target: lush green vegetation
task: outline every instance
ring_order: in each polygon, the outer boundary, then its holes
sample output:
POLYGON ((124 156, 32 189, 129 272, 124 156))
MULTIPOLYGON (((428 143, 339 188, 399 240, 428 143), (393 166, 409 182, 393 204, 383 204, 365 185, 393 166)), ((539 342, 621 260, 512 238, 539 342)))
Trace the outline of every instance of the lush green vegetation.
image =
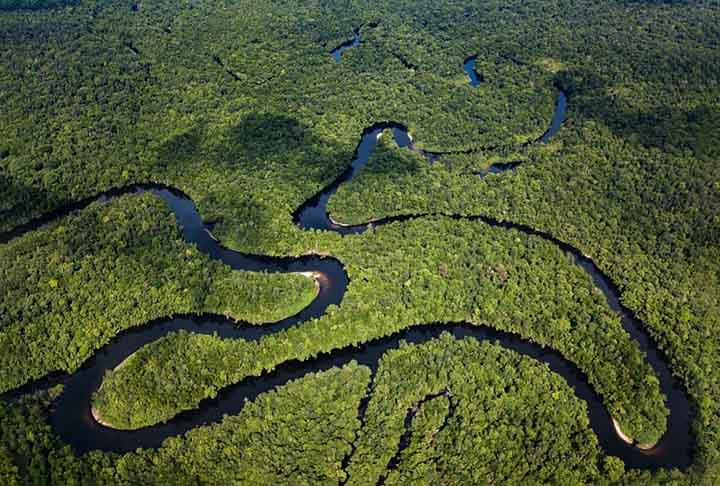
POLYGON ((107 376, 96 404, 101 416, 122 427, 139 427, 170 417, 226 385, 290 359, 308 359, 322 352, 388 335, 412 324, 467 321, 511 331, 560 351, 583 370, 605 400, 609 411, 623 424, 624 430, 643 441, 654 442, 664 430, 666 412, 656 379, 634 343, 621 326, 588 276, 555 246, 540 239, 482 224, 440 218, 392 224, 357 238, 346 238, 330 251, 345 263, 351 282, 341 306, 330 308, 327 315, 254 343, 187 334, 173 335, 142 348, 127 365, 107 376))
MULTIPOLYGON (((412 154, 398 150, 386 142, 359 178, 342 187, 330 203, 335 219, 350 223, 396 214, 427 213, 486 214, 499 219, 523 223, 548 232, 588 253, 621 286, 624 303, 644 320, 696 397, 703 396, 701 411, 703 425, 697 433, 712 445, 720 433, 714 426, 718 405, 705 394, 719 386, 712 370, 720 363, 715 341, 709 338, 720 323, 720 292, 718 288, 720 225, 720 193, 716 182, 720 177, 717 146, 675 149, 669 145, 660 150, 648 139, 645 145, 628 143, 616 132, 592 119, 580 124, 582 104, 598 101, 574 83, 570 116, 572 121, 550 145, 531 148, 520 154, 511 154, 508 160, 527 159, 515 172, 478 178, 471 173, 488 162, 467 156, 429 167, 412 154), (574 190, 551 191, 549 188, 570 187, 574 190)), ((708 131, 692 135, 694 139, 713 139, 717 136, 708 131)), ((715 445, 707 451, 715 458, 715 445)), ((671 134, 678 139, 684 134, 680 132, 671 134)))
MULTIPOLYGON (((153 380, 114 374, 107 383, 107 412, 128 423, 156 422, 208 394, 183 378, 197 376, 212 390, 285 359, 366 340, 416 322, 467 319, 511 330, 559 349, 588 371, 612 411, 624 406, 623 426, 656 437, 663 414, 655 385, 644 382, 647 368, 589 283, 552 247, 518 235, 444 220, 404 223, 356 238, 300 231, 292 225, 292 211, 348 165, 363 126, 386 118, 407 124, 420 145, 441 151, 504 145, 532 138, 543 131, 552 111, 555 81, 570 90, 570 121, 553 143, 514 154, 489 151, 453 157, 430 168, 408 154, 386 147, 357 180, 342 189, 331 202, 334 214, 345 221, 413 212, 483 213, 540 228, 588 253, 622 287, 624 303, 643 318, 688 388, 696 407, 697 461, 687 474, 625 475, 626 482, 708 484, 720 482, 720 355, 716 332, 720 322, 720 181, 719 147, 720 11, 715 0, 685 2, 528 0, 467 2, 401 0, 304 3, 185 1, 129 2, 114 0, 46 10, 16 9, 41 3, 0 2, 0 34, 0 232, 69 201, 129 182, 155 180, 178 186, 192 196, 225 245, 257 253, 296 254, 313 249, 332 253, 346 262, 353 281, 343 304, 324 318, 250 347, 197 336, 176 335, 142 351, 137 360, 151 367, 150 350, 174 350, 192 342, 194 353, 245 358, 229 375, 209 376, 179 360, 154 370, 182 385, 175 401, 153 380), (110 395, 111 390, 152 393, 161 413, 147 418, 110 395), (373 22, 378 27, 363 30, 363 45, 345 52, 339 66, 327 54, 359 25, 373 22), (515 172, 481 179, 470 174, 494 160, 529 160, 515 172), (477 69, 487 81, 471 90, 460 64, 468 54, 478 54, 477 69), (466 238, 496 242, 482 251, 470 251, 466 238), (514 286, 502 284, 502 264, 514 286), (248 352, 260 355, 253 369, 248 352)), ((172 312, 217 311, 258 322, 294 312, 313 291, 308 280, 231 273, 179 242, 165 211, 153 198, 131 198, 93 209, 0 248, 0 323, 2 390, 57 369, 73 369, 120 330, 172 312), (108 230, 103 211, 128 221, 108 230), (50 232, 74 224, 75 236, 50 232), (143 286, 147 279, 159 285, 148 293, 143 286)), ((24 415, 16 405, 4 405, 3 437, 14 428, 23 442, 6 442, 0 453, 0 478, 33 484, 93 481, 109 459, 99 453, 90 467, 50 436, 38 407, 24 415), (46 472, 34 476, 24 458, 46 472)), ((440 397, 412 425, 420 442, 445 406, 440 397)), ((388 482, 409 479, 407 465, 434 451, 412 447, 388 482)), ((177 473, 173 481, 223 483, 219 478, 177 473)), ((197 455, 229 469, 235 458, 197 455)), ((599 476, 610 477, 619 472, 612 460, 599 476)), ((154 470, 145 460, 134 463, 136 473, 154 470)), ((223 435, 214 428, 202 431, 221 443, 223 435)))
POLYGON ((8 193, 0 225, 8 227, 58 204, 119 184, 154 179, 182 188, 198 202, 205 217, 222 222, 217 230, 226 242, 230 235, 247 246, 264 247, 277 236, 287 236, 289 213, 346 165, 363 128, 376 120, 397 119, 411 125, 426 147, 443 149, 492 144, 511 138, 529 139, 541 133, 553 107, 552 74, 538 66, 520 66, 498 59, 497 76, 480 91, 467 86, 461 68, 453 66, 451 79, 431 71, 411 74, 383 49, 353 49, 339 66, 328 56, 329 46, 344 39, 348 25, 356 24, 351 12, 338 12, 334 19, 311 7, 277 8, 271 4, 231 7, 243 15, 218 15, 213 3, 165 2, 146 4, 135 13, 126 2, 112 2, 100 6, 80 4, 72 13, 42 12, 27 19, 5 14, 0 47, 6 65, 0 89, 7 93, 3 118, 3 185, 8 193), (31 40, 37 31, 43 32, 42 50, 31 40), (236 82, 213 58, 243 79, 236 82), (84 15, 94 15, 88 28, 84 15))
POLYGON ((211 312, 254 323, 271 322, 296 313, 314 298, 316 291, 313 281, 300 275, 264 275, 260 273, 236 272, 218 262, 212 262, 204 255, 182 241, 172 215, 162 201, 149 194, 124 197, 106 204, 96 203, 78 214, 0 246, 0 347, 4 350, 0 359, 0 391, 8 390, 57 370, 73 371, 121 330, 172 314, 211 312))
POLYGON ((544 366, 496 346, 470 339, 458 341, 446 336, 422 346, 406 346, 385 355, 374 383, 364 425, 360 432, 348 471, 351 485, 375 484, 379 477, 386 474, 386 466, 396 451, 404 426, 406 414, 427 396, 448 390, 448 396, 441 396, 423 404, 411 427, 411 447, 403 451, 397 470, 390 472, 386 484, 436 484, 443 478, 450 478, 451 484, 560 484, 573 485, 592 484, 601 462, 597 441, 589 429, 584 404, 577 399, 564 381, 544 366))
POLYGON ((445 337, 420 346, 404 346, 385 355, 371 389, 372 397, 362 425, 358 419, 358 407, 369 386, 369 369, 354 363, 294 381, 247 404, 241 413, 216 425, 195 429, 182 438, 168 439, 158 451, 147 450, 123 455, 92 453, 79 458, 55 439, 43 419, 51 395, 43 394, 0 405, 0 446, 6 449, 9 470, 19 472, 20 484, 159 484, 334 484, 346 478, 349 484, 369 484, 381 475, 387 475, 386 485, 408 480, 415 484, 434 484, 439 476, 457 484, 480 484, 495 481, 505 484, 604 484, 604 477, 615 479, 623 475, 623 464, 615 458, 603 458, 587 420, 585 408, 564 381, 545 366, 493 344, 445 337), (395 454, 407 412, 428 395, 444 390, 450 393, 422 404, 411 424, 412 446, 404 450, 396 469, 387 470, 387 461, 395 454), (527 442, 535 443, 537 453, 527 456, 527 442), (349 468, 343 469, 344 458, 350 457, 349 468))
POLYGON ((50 9, 59 7, 76 5, 78 0, 0 0, 0 11, 16 11, 29 10, 50 9))
POLYGON ((259 397, 256 401, 248 403, 238 416, 228 417, 220 424, 195 429, 182 438, 169 439, 159 451, 141 451, 121 456, 96 452, 78 458, 53 435, 44 418, 49 396, 43 395, 36 398, 25 397, 22 402, 0 403, 0 446, 9 451, 10 473, 19 469, 19 483, 33 486, 66 484, 91 485, 115 485, 268 484, 306 485, 323 484, 336 484, 343 475, 341 461, 350 450, 359 421, 357 417, 358 403, 366 391, 369 377, 369 369, 352 364, 341 368, 305 377, 259 397))
POLYGON ((366 391, 369 377, 369 369, 352 364, 342 368, 306 377, 260 397, 254 402, 249 403, 238 416, 227 418, 220 424, 191 431, 185 438, 171 439, 158 451, 148 451, 123 457, 118 464, 129 484, 181 484, 191 479, 202 484, 282 484, 293 485, 336 484, 343 476, 341 460, 350 453, 355 431, 359 425, 357 414, 359 401, 366 391), (147 468, 149 462, 157 466, 147 468))

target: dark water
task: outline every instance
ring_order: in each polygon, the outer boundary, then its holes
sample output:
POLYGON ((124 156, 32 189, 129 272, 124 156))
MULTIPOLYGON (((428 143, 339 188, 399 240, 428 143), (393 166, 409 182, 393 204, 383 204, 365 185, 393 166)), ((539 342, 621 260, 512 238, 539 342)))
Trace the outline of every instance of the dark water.
POLYGON ((472 87, 476 87, 480 85, 483 81, 483 76, 476 71, 476 67, 477 55, 466 58, 463 64, 463 69, 468 75, 470 79, 470 84, 472 87))
POLYGON ((330 55, 331 54, 337 63, 341 62, 342 53, 347 49, 359 46, 361 42, 361 36, 360 29, 356 29, 354 32, 354 38, 343 43, 331 51, 330 55))
POLYGON ((558 88, 558 95, 554 112, 550 126, 538 141, 541 143, 546 143, 554 136, 558 133, 564 123, 567 111, 567 94, 558 88))
MULTIPOLYGON (((249 378, 222 390, 216 398, 202 401, 198 409, 181 413, 167 423, 132 431, 117 431, 96 423, 90 413, 91 397, 98 387, 106 370, 113 368, 141 347, 177 330, 201 333, 215 333, 223 338, 255 341, 324 314, 328 305, 341 303, 348 284, 348 278, 340 262, 330 257, 308 256, 293 258, 279 258, 244 254, 224 248, 212 238, 191 200, 181 192, 165 186, 148 184, 123 187, 77 202, 27 224, 0 238, 6 241, 97 201, 102 201, 125 194, 149 191, 164 199, 175 215, 185 241, 195 245, 210 258, 224 262, 234 269, 274 272, 315 272, 320 286, 319 294, 311 304, 296 315, 278 322, 261 326, 234 323, 218 316, 182 316, 159 320, 122 332, 84 364, 80 370, 70 376, 56 375, 39 383, 44 386, 49 381, 65 383, 65 390, 57 400, 50 421, 57 434, 80 453, 96 449, 121 452, 143 447, 159 447, 165 438, 178 435, 198 426, 220 421, 225 414, 238 414, 247 399, 252 400, 260 394, 308 373, 326 370, 355 360, 376 370, 382 353, 397 346, 400 340, 421 344, 447 331, 459 339, 469 338, 489 340, 545 363, 568 382, 578 397, 587 403, 591 426, 605 452, 622 458, 629 468, 687 467, 691 463, 690 405, 683 387, 672 375, 665 360, 636 317, 620 303, 620 291, 595 264, 578 250, 548 234, 520 224, 495 220, 485 216, 451 216, 459 220, 471 220, 541 238, 559 247, 587 272, 605 296, 610 307, 620 316, 623 326, 640 345, 660 382, 671 413, 668 422, 668 430, 656 447, 649 451, 642 451, 623 442, 617 435, 600 398, 590 386, 586 376, 557 352, 529 342, 516 335, 464 323, 419 324, 387 337, 376 339, 357 347, 345 347, 304 362, 288 361, 262 376, 249 378)), ((298 226, 348 234, 361 233, 371 227, 430 215, 392 217, 361 225, 345 226, 332 222, 327 213, 327 202, 341 184, 350 180, 366 165, 376 145, 378 135, 385 129, 392 129, 398 145, 417 151, 404 126, 394 123, 380 123, 365 129, 350 166, 328 186, 302 205, 294 214, 298 226)), ((537 143, 547 142, 562 126, 567 105, 566 95, 560 92, 550 127, 537 143)), ((520 162, 492 166, 491 173, 514 169, 520 162)), ((360 408, 360 418, 364 419, 367 396, 360 408)), ((427 156, 432 163, 438 156, 427 156)))

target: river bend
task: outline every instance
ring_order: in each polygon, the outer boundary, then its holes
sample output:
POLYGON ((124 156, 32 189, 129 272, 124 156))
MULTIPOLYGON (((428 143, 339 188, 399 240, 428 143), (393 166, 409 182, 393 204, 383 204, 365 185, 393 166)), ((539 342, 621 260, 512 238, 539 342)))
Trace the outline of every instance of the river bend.
MULTIPOLYGON (((475 221, 541 238, 557 246, 572 257, 575 263, 588 273, 605 296, 609 306, 619 315, 624 328, 638 343, 660 382, 670 410, 667 432, 655 447, 646 451, 625 443, 614 430, 611 418, 583 373, 559 353, 527 341, 516 335, 464 322, 417 324, 392 335, 374 339, 359 346, 344 347, 303 362, 288 361, 257 377, 251 377, 221 390, 216 398, 203 400, 198 409, 182 412, 166 423, 131 431, 116 430, 97 423, 91 413, 92 395, 100 385, 106 371, 115 367, 140 348, 178 330, 216 335, 229 339, 258 340, 323 315, 329 305, 340 305, 348 285, 348 277, 337 258, 313 255, 283 258, 244 254, 225 248, 213 238, 191 199, 177 189, 157 184, 138 184, 119 188, 73 203, 23 225, 0 237, 1 244, 95 202, 139 192, 151 192, 165 201, 173 212, 185 240, 210 257, 238 270, 313 274, 319 288, 317 297, 298 314, 274 323, 259 326, 232 322, 220 316, 179 316, 154 321, 123 331, 98 351, 76 372, 68 376, 58 373, 10 393, 20 393, 31 388, 61 382, 66 386, 55 403, 49 420, 55 432, 79 453, 97 449, 119 452, 159 447, 166 438, 179 435, 198 426, 220 421, 227 414, 237 414, 247 400, 308 373, 322 371, 355 360, 376 372, 381 355, 404 340, 413 343, 424 343, 446 331, 457 337, 494 341, 505 347, 547 364, 567 381, 579 398, 586 402, 591 426, 605 452, 622 458, 628 467, 655 469, 659 468, 688 467, 691 462, 690 403, 684 388, 672 375, 667 363, 637 317, 621 304, 619 290, 592 260, 570 245, 548 234, 521 224, 496 220, 484 215, 445 215, 458 219, 475 221)), ((386 223, 437 216, 432 214, 390 217, 358 225, 343 225, 332 220, 327 212, 327 203, 339 186, 355 177, 367 163, 383 130, 392 129, 398 145, 425 155, 431 163, 444 154, 425 152, 415 146, 404 125, 392 122, 374 124, 364 131, 350 166, 326 187, 299 207, 294 214, 295 222, 302 228, 337 232, 343 235, 357 234, 386 223)), ((533 143, 544 143, 559 131, 564 121, 567 104, 566 94, 559 90, 554 116, 547 131, 533 143)), ((515 170, 519 163, 495 164, 481 175, 515 170)), ((465 66, 473 84, 480 81, 474 70, 475 57, 466 59, 465 66)), ((359 30, 355 39, 333 51, 339 61, 341 50, 359 43, 359 30)), ((361 405, 359 413, 362 420, 365 408, 361 405)))

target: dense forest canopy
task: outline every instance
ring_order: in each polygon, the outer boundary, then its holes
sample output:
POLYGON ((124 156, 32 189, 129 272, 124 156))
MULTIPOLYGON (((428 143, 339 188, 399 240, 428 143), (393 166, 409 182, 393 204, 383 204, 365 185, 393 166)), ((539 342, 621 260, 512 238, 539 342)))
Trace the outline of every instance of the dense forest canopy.
POLYGON ((351 281, 342 303, 316 319, 253 343, 179 331, 141 348, 125 366, 108 373, 93 401, 95 411, 118 428, 135 429, 169 420, 230 385, 294 359, 307 360, 334 349, 365 343, 418 323, 466 321, 511 332, 558 351, 585 374, 610 414, 637 440, 653 442, 663 434, 668 411, 656 376, 593 282, 565 254, 543 239, 450 216, 484 215, 533 227, 581 250, 620 287, 623 304, 640 318, 692 399, 693 464, 686 470, 639 471, 604 453, 588 425, 586 408, 560 376, 540 363, 494 344, 446 337, 386 353, 376 374, 357 362, 300 378, 252 400, 239 414, 166 441, 162 447, 121 454, 96 451, 80 456, 56 436, 47 417, 63 386, 26 393, 19 387, 56 372, 74 372, 117 334, 168 315, 210 313, 260 326, 299 312, 318 292, 305 276, 233 271, 185 242, 164 202, 150 194, 130 195, 89 206, 18 237, 0 240, 0 391, 7 393, 0 402, 0 484, 308 484, 369 483, 454 484, 715 484, 720 482, 720 95, 720 7, 716 1, 456 0, 313 1, 119 0, 88 1, 0 0, 0 236, 65 205, 129 183, 159 182, 189 194, 222 246, 259 255, 327 254, 341 261, 351 281), (418 149, 448 154, 433 162, 396 145, 386 132, 363 171, 331 197, 328 208, 335 221, 357 223, 393 216, 430 213, 432 217, 393 223, 353 237, 298 228, 293 212, 348 167, 364 128, 388 120, 405 125, 418 149), (526 144, 544 134, 560 89, 568 95, 568 115, 561 131, 546 144, 526 144), (336 62, 329 53, 357 33, 361 40, 336 62), (462 65, 472 55, 481 83, 472 87, 462 65), (485 174, 492 163, 523 163, 501 174, 485 174), (362 424, 356 412, 365 403, 368 411, 362 424))

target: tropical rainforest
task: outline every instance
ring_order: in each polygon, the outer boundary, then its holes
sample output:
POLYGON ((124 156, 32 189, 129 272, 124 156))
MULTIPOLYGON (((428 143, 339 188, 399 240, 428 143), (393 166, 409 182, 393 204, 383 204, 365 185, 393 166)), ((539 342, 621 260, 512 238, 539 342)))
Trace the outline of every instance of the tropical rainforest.
POLYGON ((0 0, 0 382, 0 485, 220 485, 409 484, 712 485, 720 483, 720 6, 715 0, 510 0, 254 1, 240 0, 0 0), (316 202, 332 226, 305 225, 302 209, 316 202), (360 162, 371 129, 375 149, 360 162), (632 443, 609 449, 608 435, 632 443), (474 60, 475 83, 462 67, 474 60), (562 107, 562 124, 547 130, 562 107))

